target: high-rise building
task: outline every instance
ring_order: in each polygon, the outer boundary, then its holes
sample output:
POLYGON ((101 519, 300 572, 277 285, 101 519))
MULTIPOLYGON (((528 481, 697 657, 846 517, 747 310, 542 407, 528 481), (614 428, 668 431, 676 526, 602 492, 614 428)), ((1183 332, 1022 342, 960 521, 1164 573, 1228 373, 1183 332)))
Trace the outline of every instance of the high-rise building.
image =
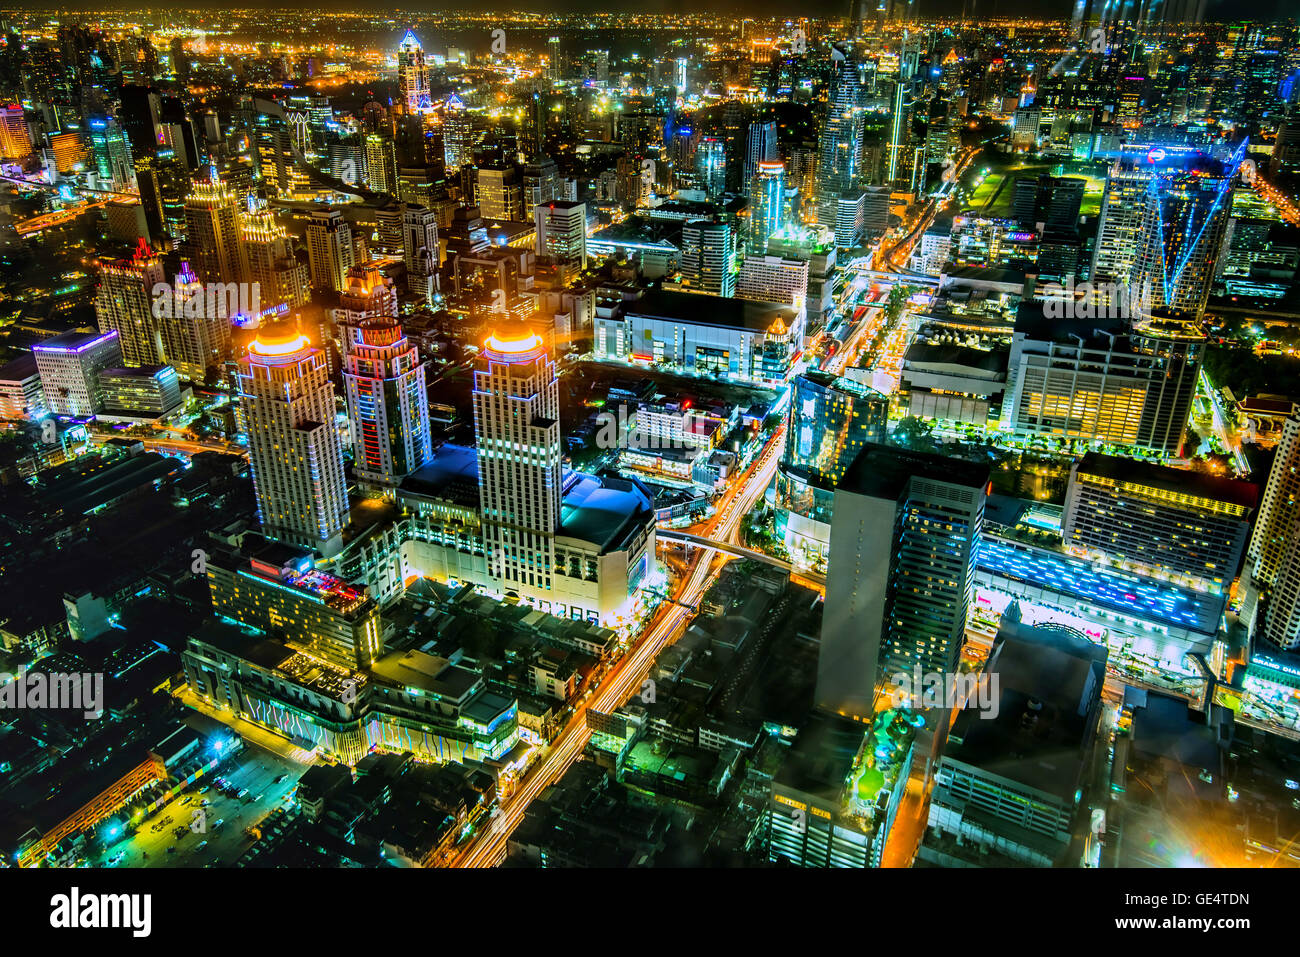
POLYGON ((889 397, 854 380, 813 370, 795 377, 791 386, 791 400, 786 419, 786 439, 776 478, 776 529, 797 564, 819 568, 825 564, 829 546, 835 485, 863 448, 872 443, 884 443, 888 435, 889 397))
POLYGON ((399 44, 397 54, 398 87, 409 111, 414 113, 426 110, 430 107, 430 102, 424 54, 422 46, 412 30, 408 29, 399 44))
POLYGON ((722 197, 725 190, 726 176, 726 155, 723 141, 714 137, 706 137, 701 139, 696 150, 696 160, 698 188, 702 189, 710 200, 716 200, 722 197))
POLYGON ((713 295, 729 297, 735 294, 735 276, 733 270, 734 248, 731 224, 704 220, 694 220, 686 223, 682 231, 682 252, 680 264, 683 285, 689 289, 713 295))
POLYGON ((354 264, 354 253, 351 229, 344 218, 342 211, 337 209, 314 210, 305 230, 312 287, 323 289, 342 290, 349 270, 354 264))
POLYGON ((32 153, 32 143, 23 108, 20 104, 0 106, 0 159, 15 161, 25 160, 32 153))
MULTIPOLYGON (((832 230, 837 228, 840 195, 858 185, 865 117, 857 62, 838 47, 832 49, 832 73, 825 114, 819 141, 816 200, 817 223, 832 230)), ((845 245, 837 236, 837 245, 845 245)))
POLYGON ((297 331, 295 320, 285 319, 264 325, 239 364, 238 386, 248 437, 249 454, 261 526, 270 537, 314 548, 329 558, 340 548, 349 508, 342 449, 336 424, 334 394, 323 354, 297 331))
POLYGON ((373 317, 390 317, 398 314, 398 297, 392 281, 385 277, 378 263, 372 262, 367 264, 352 267, 348 272, 345 289, 340 293, 340 305, 333 315, 338 324, 360 324, 363 320, 373 317))
POLYGON ((1286 552, 1293 549, 1292 540, 1300 526, 1300 416, 1291 416, 1286 421, 1265 486, 1253 532, 1248 546, 1246 568, 1260 588, 1270 588, 1277 582, 1286 552))
POLYGON ((383 133, 371 133, 366 135, 364 142, 367 178, 367 183, 372 190, 396 195, 398 189, 395 144, 391 137, 383 133))
POLYGON ((475 132, 473 115, 466 108, 462 100, 454 94, 447 99, 442 121, 442 133, 446 168, 450 172, 473 160, 475 132))
POLYGON ((556 366, 539 334, 530 333, 516 336, 495 335, 488 338, 475 377, 473 399, 475 432, 479 456, 478 478, 484 535, 490 575, 499 581, 505 594, 546 593, 554 589, 556 535, 561 520, 562 451, 559 421, 559 393, 556 366))
POLYGON ((438 235, 438 215, 435 210, 419 205, 409 204, 404 206, 402 214, 402 250, 407 276, 407 286, 410 292, 421 296, 431 305, 437 292, 438 270, 440 257, 438 235))
POLYGON ((237 192, 221 179, 215 166, 209 166, 208 175, 193 181, 190 194, 185 200, 186 239, 182 251, 200 279, 205 282, 247 282, 249 273, 247 253, 244 247, 240 227, 241 202, 237 192))
POLYGON ((257 297, 263 310, 286 306, 291 310, 302 307, 310 301, 310 274, 307 266, 299 262, 294 254, 288 231, 276 221, 274 214, 263 205, 252 208, 241 219, 241 233, 248 260, 250 281, 256 285, 258 292, 257 297))
POLYGON ((88 122, 91 151, 99 188, 104 190, 123 191, 133 190, 135 186, 135 170, 130 144, 126 133, 113 117, 93 117, 88 122))
POLYGON ((766 253, 770 238, 784 226, 784 165, 779 162, 760 161, 756 165, 755 173, 749 181, 750 189, 749 252, 754 255, 762 255, 766 253))
POLYGON ((1020 177, 1015 180, 1012 214, 1017 221, 1024 223, 1042 223, 1047 227, 1072 228, 1076 226, 1080 212, 1086 182, 1083 178, 1041 175, 1035 178, 1020 177))
POLYGON ((896 674, 955 673, 964 636, 989 478, 987 465, 870 443, 860 453, 835 486, 826 589, 815 701, 823 708, 860 721, 872 719, 876 687, 896 674))
POLYGON ((745 183, 750 183, 758 172, 760 163, 778 162, 776 121, 769 121, 750 122, 748 134, 743 174, 745 183))
POLYGON ((1024 303, 1018 313, 1010 351, 1003 414, 1004 426, 1022 436, 1044 435, 1067 441, 1076 440, 1145 449, 1173 456, 1180 455, 1207 337, 1196 323, 1157 318, 1131 324, 1102 319, 1046 319, 1041 304, 1024 303))
POLYGON ((131 259, 107 260, 99 262, 99 283, 95 303, 97 322, 101 332, 118 331, 124 361, 130 366, 159 365, 167 362, 160 323, 153 310, 154 286, 167 282, 161 255, 153 252, 145 241, 141 238, 131 259))
POLYGON ((1148 154, 1148 162, 1157 167, 1144 197, 1141 225, 1129 283, 1135 288, 1151 288, 1150 308, 1173 310, 1200 318, 1207 301, 1231 210, 1232 183, 1237 166, 1199 153, 1174 154, 1157 149, 1148 154), (1165 159, 1155 159, 1163 151, 1165 159))
POLYGON ((771 255, 749 255, 743 260, 737 281, 735 295, 740 298, 754 299, 759 301, 783 303, 799 307, 807 302, 810 261, 771 255))
POLYGON ((523 190, 519 170, 513 164, 496 168, 479 168, 476 174, 476 201, 484 218, 490 220, 520 221, 523 217, 523 190))
POLYGON ((558 168, 554 160, 548 156, 540 156, 534 161, 525 166, 523 174, 524 205, 526 209, 533 209, 538 206, 560 199, 560 176, 558 168))
POLYGON ((1226 594, 1241 567, 1260 490, 1253 484, 1090 451, 1073 464, 1062 518, 1062 535, 1066 549, 1091 560, 1100 560, 1151 578, 1173 580, 1200 590, 1226 594))
POLYGON ((587 210, 585 204, 565 201, 554 201, 534 206, 534 218, 536 232, 537 254, 565 264, 575 266, 580 270, 585 270, 587 265, 587 210))
POLYGON ((160 322, 164 351, 168 363, 174 367, 179 375, 194 382, 204 382, 219 374, 218 370, 229 356, 231 341, 232 318, 237 315, 259 311, 250 300, 216 295, 220 291, 214 283, 204 287, 186 261, 172 283, 172 309, 163 311, 160 322))
POLYGON ((68 332, 37 343, 32 349, 39 371, 46 407, 52 414, 79 417, 92 415, 103 410, 103 397, 98 378, 100 371, 107 368, 119 368, 124 364, 119 334, 115 329, 97 333, 68 332))
POLYGON ((424 365, 395 318, 373 317, 343 328, 343 373, 353 442, 354 472, 360 479, 392 487, 431 460, 432 450, 424 365))

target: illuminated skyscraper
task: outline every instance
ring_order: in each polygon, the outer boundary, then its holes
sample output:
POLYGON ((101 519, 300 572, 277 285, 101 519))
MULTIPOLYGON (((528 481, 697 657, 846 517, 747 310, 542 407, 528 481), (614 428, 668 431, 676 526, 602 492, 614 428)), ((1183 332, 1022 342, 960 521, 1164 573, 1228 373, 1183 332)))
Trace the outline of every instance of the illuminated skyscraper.
POLYGON ((354 470, 359 478, 389 486, 398 485, 402 478, 431 461, 432 452, 424 365, 396 319, 377 316, 343 328, 343 363, 345 388, 353 441, 354 470))
POLYGON ((118 368, 123 365, 120 338, 115 329, 99 333, 67 332, 38 343, 31 348, 39 371, 46 407, 52 414, 68 416, 88 416, 103 410, 103 397, 97 376, 106 368, 118 368))
POLYGON ((892 675, 915 672, 948 674, 956 672, 973 590, 975 563, 989 479, 988 465, 872 444, 859 454, 836 485, 815 702, 826 709, 860 721, 871 720, 877 686, 888 685, 892 675))
POLYGON ((511 336, 495 335, 487 339, 474 380, 473 406, 478 455, 478 477, 485 545, 491 574, 506 594, 549 592, 554 588, 555 540, 561 517, 562 453, 559 420, 559 392, 556 367, 541 337, 531 332, 511 336))
POLYGON ((152 251, 145 240, 141 239, 131 259, 107 260, 99 262, 99 283, 95 303, 97 321, 101 332, 116 330, 119 334, 124 361, 129 366, 162 365, 166 360, 159 320, 153 314, 153 289, 156 284, 165 283, 166 275, 161 256, 152 251))
POLYGON ((264 326, 239 363, 238 388, 248 435, 248 445, 259 516, 264 531, 271 537, 317 549, 328 558, 339 550, 349 510, 341 444, 335 422, 334 391, 328 375, 324 354, 298 332, 294 320, 281 320, 264 326))
POLYGON ((710 200, 720 199, 725 189, 726 169, 726 161, 724 144, 719 138, 707 137, 701 140, 696 151, 697 178, 698 188, 703 190, 710 200))
POLYGON ((305 231, 307 242, 312 287, 321 289, 342 290, 349 270, 354 264, 354 254, 351 229, 338 209, 314 210, 305 231))
POLYGON ((1236 157, 1227 163, 1196 152, 1175 155, 1160 147, 1149 152, 1147 161, 1157 168, 1144 197, 1141 226, 1130 279, 1133 288, 1151 289, 1150 309, 1166 308, 1199 317, 1204 311, 1223 241, 1232 204, 1232 181, 1245 146, 1244 142, 1236 157))
POLYGON ((249 267, 240 229, 241 202, 238 194, 219 177, 215 166, 209 166, 208 175, 193 181, 191 191, 185 202, 186 238, 183 248, 185 258, 190 262, 199 278, 205 282, 248 282, 249 267))
POLYGON ((831 230, 836 229, 840 196, 855 186, 860 176, 859 165, 861 159, 865 117, 857 63, 838 46, 832 49, 832 72, 825 115, 820 136, 816 202, 817 222, 831 230))
POLYGON ((730 224, 701 220, 687 221, 682 231, 682 246, 680 268, 683 283, 689 290, 728 297, 735 295, 735 275, 733 271, 734 241, 730 224))
POLYGON ((135 169, 130 145, 126 133, 112 117, 94 117, 88 121, 91 151, 100 189, 120 191, 135 190, 135 169))
POLYGON ((888 397, 855 381, 814 370, 796 377, 792 383, 791 401, 787 414, 786 441, 776 477, 776 528, 798 563, 817 567, 825 563, 830 539, 835 484, 866 444, 886 442, 889 406, 888 397))
POLYGON ((445 163, 449 172, 473 160, 473 152, 475 137, 473 115, 466 109, 462 100, 454 94, 447 99, 442 121, 442 130, 445 163))
POLYGON ((420 205, 404 205, 402 214, 403 258, 406 267, 407 287, 410 292, 423 297, 428 304, 432 305, 437 291, 437 279, 440 255, 436 211, 420 205))
POLYGON ((587 264, 586 204, 564 201, 555 201, 535 206, 534 213, 538 255, 547 256, 556 261, 585 269, 587 264))
POLYGON ((397 55, 398 81, 399 88, 408 108, 412 113, 428 109, 430 105, 423 47, 413 31, 408 28, 399 45, 397 55))
POLYGON ((274 214, 263 205, 252 208, 241 218, 241 232, 249 264, 250 281, 256 285, 262 310, 285 305, 291 310, 306 305, 310 300, 310 274, 307 266, 299 262, 294 254, 288 231, 276 221, 274 214))
POLYGON ((784 167, 782 163, 763 161, 758 163, 753 177, 750 181, 750 213, 748 250, 753 256, 766 254, 769 239, 784 226, 784 167))
POLYGON ((1247 549, 1246 570, 1260 587, 1267 589, 1277 582, 1285 553, 1295 549, 1292 540, 1300 524, 1300 417, 1292 416, 1286 421, 1267 480, 1253 532, 1247 549))
POLYGON ((758 172, 759 164, 778 161, 776 123, 771 120, 751 123, 749 127, 743 174, 745 183, 750 183, 758 172))

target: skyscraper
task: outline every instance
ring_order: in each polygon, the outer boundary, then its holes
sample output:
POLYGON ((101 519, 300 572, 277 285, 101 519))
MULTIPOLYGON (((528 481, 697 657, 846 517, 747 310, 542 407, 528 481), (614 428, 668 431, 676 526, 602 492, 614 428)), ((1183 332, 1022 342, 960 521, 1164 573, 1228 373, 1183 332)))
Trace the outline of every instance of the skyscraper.
POLYGON ((68 416, 88 416, 103 410, 103 397, 97 376, 105 368, 120 368, 123 364, 119 333, 112 329, 99 333, 67 332, 38 343, 31 348, 39 371, 46 407, 52 414, 68 416))
POLYGON ((430 104, 423 47, 412 30, 408 29, 399 44, 397 54, 398 85, 409 111, 416 112, 429 109, 430 104))
POLYGON ((760 163, 778 161, 776 122, 770 120, 750 123, 748 133, 743 174, 745 183, 750 183, 758 171, 760 163))
POLYGON ((689 289, 714 295, 729 297, 734 295, 735 277, 733 271, 734 243, 730 224, 693 219, 683 227, 680 268, 683 284, 689 289))
POLYGON ((549 257, 555 261, 575 266, 581 270, 587 267, 586 204, 564 201, 554 201, 535 206, 534 213, 538 255, 549 257))
POLYGON ((337 209, 314 210, 305 231, 307 242, 312 287, 323 289, 343 290, 348 270, 354 265, 354 254, 351 229, 345 220, 342 211, 337 209))
POLYGON ((193 181, 191 191, 185 202, 186 237, 183 253, 203 282, 248 282, 249 268, 240 228, 240 199, 236 191, 221 179, 215 166, 208 166, 208 175, 193 181))
POLYGON ((988 465, 874 444, 867 445, 835 486, 826 593, 815 700, 819 706, 858 720, 871 719, 876 688, 894 674, 955 673, 964 636, 989 477, 988 465))
POLYGON ((561 517, 562 461, 557 368, 540 336, 529 331, 489 336, 474 377, 473 408, 478 454, 478 477, 484 535, 490 576, 500 582, 504 593, 549 592, 554 588, 555 538, 561 517))
POLYGON ((431 460, 432 452, 424 365, 395 318, 373 317, 343 328, 343 373, 353 442, 354 470, 359 478, 392 487, 431 460))
POLYGON ((432 305, 437 289, 437 277, 440 257, 436 211, 420 205, 409 204, 404 206, 402 214, 402 248, 409 291, 424 298, 427 304, 432 305))
POLYGON ((265 325, 239 364, 238 389, 248 435, 248 445, 259 519, 265 532, 271 537, 317 549, 328 558, 338 551, 349 516, 342 449, 335 423, 334 393, 322 351, 312 346, 306 336, 298 333, 294 319, 284 319, 265 325))
POLYGON ((1300 524, 1300 416, 1291 416, 1285 423, 1264 490, 1253 531, 1247 549, 1246 570, 1261 588, 1270 588, 1277 582, 1285 553, 1293 548, 1292 539, 1300 524))
POLYGON ((294 254, 288 231, 276 221, 274 214, 263 205, 250 209, 241 219, 241 233, 249 264, 250 281, 256 285, 258 298, 263 310, 286 304, 290 310, 306 305, 310 300, 310 274, 307 266, 299 262, 294 254))
POLYGON ((825 116, 820 135, 816 201, 817 223, 832 230, 837 227, 839 195, 857 186, 865 120, 857 62, 838 47, 832 49, 832 69, 825 116))
POLYGON ((101 332, 116 330, 119 334, 124 361, 130 366, 159 365, 167 362, 159 322, 153 313, 153 289, 156 284, 165 283, 166 275, 161 256, 153 252, 145 240, 141 239, 131 259, 107 260, 99 262, 99 283, 95 303, 97 321, 101 332))
POLYGON ((697 176, 698 188, 702 189, 710 200, 718 200, 725 192, 726 169, 726 160, 724 144, 721 140, 714 137, 705 137, 699 143, 696 153, 697 176))
POLYGON ((769 239, 784 226, 784 165, 779 162, 760 161, 750 182, 750 211, 748 251, 754 255, 766 254, 769 239))

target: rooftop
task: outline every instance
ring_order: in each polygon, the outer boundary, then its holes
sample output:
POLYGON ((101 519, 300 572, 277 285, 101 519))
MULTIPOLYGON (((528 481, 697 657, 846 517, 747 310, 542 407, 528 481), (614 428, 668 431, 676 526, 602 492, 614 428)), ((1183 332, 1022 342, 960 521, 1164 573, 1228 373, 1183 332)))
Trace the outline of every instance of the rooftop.
POLYGON ((903 491, 911 478, 916 477, 977 489, 988 486, 990 472, 987 465, 930 453, 915 452, 877 443, 866 443, 836 487, 862 495, 896 499, 903 491))
POLYGON ((1259 501, 1259 486, 1249 482, 1166 466, 1090 451, 1076 464, 1076 474, 1098 476, 1121 482, 1138 484, 1182 495, 1193 495, 1254 510, 1259 501))
POLYGON ((644 316, 694 324, 743 329, 764 332, 778 320, 787 327, 795 321, 797 315, 794 309, 785 304, 680 292, 650 291, 642 298, 627 302, 625 310, 627 316, 644 316))

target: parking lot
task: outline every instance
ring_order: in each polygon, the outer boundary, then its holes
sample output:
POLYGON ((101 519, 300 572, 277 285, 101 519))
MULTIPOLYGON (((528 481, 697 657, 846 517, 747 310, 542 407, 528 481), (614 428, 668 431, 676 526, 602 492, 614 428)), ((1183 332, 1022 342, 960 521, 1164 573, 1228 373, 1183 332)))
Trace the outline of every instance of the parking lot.
POLYGON ((306 767, 250 744, 141 823, 134 835, 111 846, 89 863, 93 867, 176 867, 231 866, 255 841, 244 831, 287 801, 306 767), (224 794, 216 782, 224 777, 231 785, 224 794))

